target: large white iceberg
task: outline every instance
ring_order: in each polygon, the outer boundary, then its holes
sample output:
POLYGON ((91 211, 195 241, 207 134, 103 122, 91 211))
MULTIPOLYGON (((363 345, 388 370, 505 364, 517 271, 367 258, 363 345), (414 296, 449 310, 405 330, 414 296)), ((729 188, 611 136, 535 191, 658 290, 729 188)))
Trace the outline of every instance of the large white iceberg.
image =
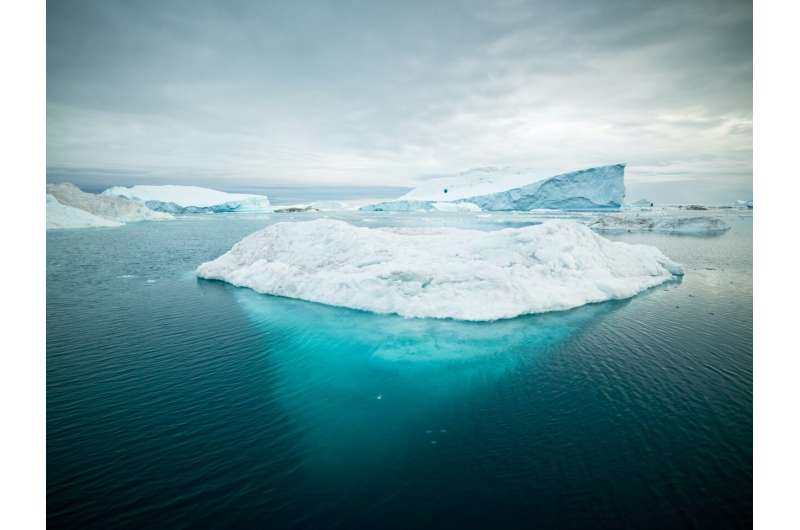
POLYGON ((60 204, 82 210, 99 217, 118 223, 124 223, 151 220, 164 220, 174 218, 166 213, 153 211, 140 203, 123 197, 109 196, 84 192, 73 184, 69 183, 50 184, 47 185, 47 193, 55 198, 60 204))
POLYGON ((721 219, 715 217, 703 216, 686 217, 633 214, 626 214, 622 215, 611 215, 603 216, 588 224, 593 230, 609 232, 658 232, 674 234, 697 235, 710 235, 719 234, 730 229, 730 226, 721 219))
POLYGON ((173 213, 247 212, 255 212, 272 211, 268 196, 248 194, 231 193, 195 186, 169 185, 136 185, 129 187, 115 186, 104 191, 102 195, 122 196, 143 202, 148 208, 159 211, 173 213))
POLYGON ((61 203, 51 194, 46 194, 46 225, 47 229, 67 229, 97 227, 115 227, 122 226, 122 223, 106 219, 95 215, 81 209, 65 205, 61 203))
POLYGON ((604 209, 620 209, 625 196, 624 179, 625 164, 607 165, 557 175, 543 180, 531 170, 488 168, 475 169, 452 177, 430 180, 396 200, 366 206, 361 210, 374 211, 409 211, 434 209, 434 203, 468 203, 489 211, 528 211, 536 209, 585 210, 604 209))
POLYGON ((223 281, 262 293, 381 313, 393 313, 408 317, 427 317, 482 321, 510 318, 525 314, 569 309, 589 303, 626 298, 682 274, 681 266, 667 258, 656 247, 608 241, 577 222, 558 220, 528 227, 488 232, 450 228, 363 228, 339 220, 321 219, 315 221, 273 224, 243 239, 224 255, 197 268, 198 277, 223 281))

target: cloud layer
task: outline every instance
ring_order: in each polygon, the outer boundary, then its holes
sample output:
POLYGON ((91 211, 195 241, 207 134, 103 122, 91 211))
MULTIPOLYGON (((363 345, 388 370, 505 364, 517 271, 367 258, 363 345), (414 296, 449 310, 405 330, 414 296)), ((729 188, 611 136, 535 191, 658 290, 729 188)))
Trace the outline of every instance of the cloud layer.
POLYGON ((413 184, 413 179, 487 165, 512 165, 536 168, 544 174, 596 164, 627 162, 629 186, 655 189, 692 183, 711 200, 751 192, 752 168, 752 5, 748 2, 719 1, 501 2, 319 2, 289 4, 268 2, 84 2, 48 2, 48 86, 47 101, 48 167, 53 171, 104 175, 104 179, 127 184, 132 177, 178 181, 201 179, 233 184, 413 184))

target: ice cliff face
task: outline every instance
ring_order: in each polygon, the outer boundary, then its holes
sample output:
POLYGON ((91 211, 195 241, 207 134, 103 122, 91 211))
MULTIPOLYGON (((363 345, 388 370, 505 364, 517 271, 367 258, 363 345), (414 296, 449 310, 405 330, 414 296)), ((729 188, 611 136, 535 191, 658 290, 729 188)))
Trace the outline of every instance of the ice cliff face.
POLYGON ((211 189, 193 186, 165 185, 161 186, 151 185, 138 185, 130 187, 112 187, 102 193, 106 196, 121 196, 140 201, 153 210, 178 214, 187 213, 249 212, 272 211, 268 196, 258 195, 229 193, 211 189))
POLYGON ((151 220, 163 220, 172 219, 171 215, 165 213, 153 211, 137 201, 133 201, 123 197, 101 195, 83 192, 76 186, 71 183, 47 184, 47 193, 55 198, 61 204, 82 210, 99 217, 118 223, 124 223, 151 220))
POLYGON ((537 209, 584 210, 601 209, 620 209, 625 196, 624 179, 624 163, 565 173, 539 181, 530 170, 483 168, 452 177, 430 181, 396 200, 367 206, 361 209, 371 211, 407 211, 433 209, 429 204, 446 202, 467 203, 488 211, 527 211, 537 209))
POLYGON ((577 222, 552 220, 536 226, 487 232, 449 228, 362 228, 337 220, 321 219, 315 221, 273 224, 243 239, 226 254, 197 268, 198 277, 219 280, 259 292, 380 313, 393 313, 408 317, 427 317, 482 321, 515 317, 523 314, 569 309, 589 303, 629 297, 681 274, 683 270, 654 247, 609 241, 577 222))

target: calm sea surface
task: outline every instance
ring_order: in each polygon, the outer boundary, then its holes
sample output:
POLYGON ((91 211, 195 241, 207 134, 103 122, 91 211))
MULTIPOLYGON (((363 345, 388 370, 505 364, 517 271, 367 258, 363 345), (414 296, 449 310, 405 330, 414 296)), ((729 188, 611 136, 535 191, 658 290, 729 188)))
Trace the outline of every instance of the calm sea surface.
POLYGON ((491 323, 402 319, 264 295, 193 277, 194 267, 223 253, 244 236, 272 222, 336 216, 364 226, 442 224, 492 230, 539 222, 535 215, 406 215, 350 213, 192 216, 172 222, 131 224, 121 228, 47 232, 47 512, 51 528, 486 528, 746 528, 752 525, 752 217, 749 211, 705 212, 724 217, 733 229, 718 237, 686 237, 651 234, 612 236, 623 241, 652 244, 686 267, 686 276, 628 300, 491 323))

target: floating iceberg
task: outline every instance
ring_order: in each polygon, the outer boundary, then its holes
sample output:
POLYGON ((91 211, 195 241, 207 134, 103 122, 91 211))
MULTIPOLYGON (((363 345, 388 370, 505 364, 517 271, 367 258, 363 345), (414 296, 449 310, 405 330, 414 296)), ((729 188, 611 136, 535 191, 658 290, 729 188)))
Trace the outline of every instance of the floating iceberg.
POLYGON ((737 200, 735 204, 736 207, 741 208, 745 208, 752 209, 753 207, 753 200, 751 199, 749 200, 737 200))
POLYGON ((626 298, 682 274, 681 266, 667 258, 655 247, 608 241, 577 222, 558 220, 523 228, 489 232, 448 228, 362 228, 337 220, 323 219, 305 222, 277 223, 244 238, 226 254, 197 268, 198 277, 223 281, 263 293, 406 317, 427 317, 479 321, 503 319, 526 314, 569 309, 589 303, 626 298))
POLYGON ((645 215, 636 214, 632 215, 610 215, 601 217, 589 224, 593 230, 611 232, 643 232, 647 231, 677 234, 702 235, 718 234, 726 231, 731 227, 719 218, 703 216, 687 217, 649 216, 645 215))
POLYGON ((102 195, 111 196, 122 196, 143 202, 150 209, 163 212, 176 213, 255 212, 271 211, 271 206, 267 196, 246 194, 229 193, 211 189, 193 186, 167 185, 137 185, 130 187, 115 186, 104 191, 102 195))
POLYGON ((46 225, 47 229, 64 229, 98 227, 115 227, 122 226, 122 223, 110 220, 100 217, 78 208, 61 204, 52 194, 46 194, 46 225))
POLYGON ((342 200, 321 200, 303 203, 273 205, 273 213, 290 213, 340 211, 357 211, 363 206, 374 203, 377 199, 346 199, 342 200))
POLYGON ((171 215, 161 212, 156 212, 137 202, 123 197, 109 196, 84 192, 72 183, 61 183, 59 184, 47 184, 47 193, 51 195, 61 204, 82 210, 99 217, 118 223, 124 223, 151 220, 162 220, 173 219, 171 215))
POLYGON ((651 207, 655 204, 651 201, 643 198, 629 204, 629 206, 640 208, 647 207, 651 207))
POLYGON ((375 211, 398 212, 429 211, 434 210, 433 203, 432 201, 411 200, 396 200, 366 205, 360 208, 360 211, 375 211))
POLYGON ((475 204, 467 202, 440 202, 409 200, 399 200, 367 205, 359 209, 362 211, 377 211, 400 212, 429 211, 452 212, 478 212, 482 209, 475 204))
POLYGON ((483 168, 472 170, 456 176, 429 181, 396 200, 367 206, 361 209, 368 211, 408 211, 433 209, 432 203, 468 203, 489 211, 528 211, 536 209, 585 210, 621 208, 625 196, 624 179, 625 164, 616 164, 566 173, 541 180, 530 170, 483 168))

